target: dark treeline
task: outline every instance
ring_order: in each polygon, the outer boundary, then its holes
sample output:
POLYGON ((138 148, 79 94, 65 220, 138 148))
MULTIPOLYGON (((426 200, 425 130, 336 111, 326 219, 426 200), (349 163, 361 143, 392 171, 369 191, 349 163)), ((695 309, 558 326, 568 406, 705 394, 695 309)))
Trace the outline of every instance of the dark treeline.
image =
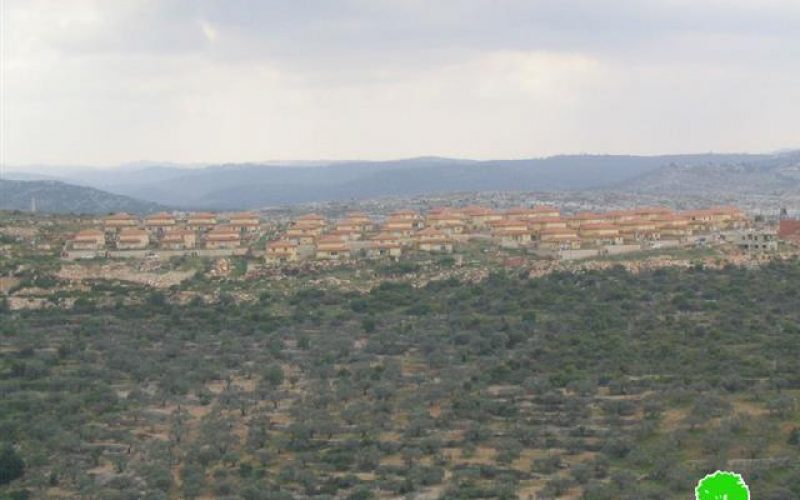
POLYGON ((89 294, 72 309, 0 314, 0 482, 0 492, 16 498, 70 495, 100 498, 192 498, 206 493, 218 498, 270 499, 308 496, 356 498, 427 493, 444 498, 515 497, 535 494, 554 498, 571 491, 589 499, 688 498, 697 480, 710 471, 732 467, 744 473, 754 498, 785 499, 800 497, 800 434, 796 404, 800 380, 800 266, 795 260, 754 269, 665 269, 634 275, 620 269, 528 279, 514 274, 494 275, 478 285, 444 280, 419 289, 387 281, 366 295, 308 289, 287 297, 270 294, 268 281, 257 303, 238 304, 229 295, 214 304, 171 305, 164 295, 139 289, 120 289, 120 294, 147 294, 142 305, 99 309, 89 294))

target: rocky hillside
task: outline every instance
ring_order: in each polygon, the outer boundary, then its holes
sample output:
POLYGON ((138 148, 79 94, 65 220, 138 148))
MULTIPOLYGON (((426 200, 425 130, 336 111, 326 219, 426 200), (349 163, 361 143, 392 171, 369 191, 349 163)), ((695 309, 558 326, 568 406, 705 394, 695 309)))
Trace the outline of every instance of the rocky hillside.
POLYGON ((34 198, 37 211, 47 213, 83 213, 98 214, 121 211, 140 214, 159 210, 165 207, 156 203, 139 200, 126 196, 109 193, 95 188, 78 186, 56 181, 28 181, 0 180, 0 210, 30 210, 34 198))
POLYGON ((723 194, 735 195, 788 195, 800 193, 800 152, 768 156, 756 156, 739 161, 712 161, 696 163, 674 162, 625 182, 618 186, 630 191, 652 194, 715 195, 723 194))

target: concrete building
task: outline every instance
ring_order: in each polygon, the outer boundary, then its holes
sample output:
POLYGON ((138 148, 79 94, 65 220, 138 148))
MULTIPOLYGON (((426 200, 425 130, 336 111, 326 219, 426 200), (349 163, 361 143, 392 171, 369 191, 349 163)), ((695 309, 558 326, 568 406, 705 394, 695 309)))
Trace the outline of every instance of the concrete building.
POLYGON ((347 214, 345 218, 340 223, 360 232, 367 232, 373 230, 373 222, 369 216, 362 212, 352 212, 347 214))
POLYGON ((531 209, 527 207, 513 207, 505 210, 502 214, 502 218, 506 220, 521 220, 529 218, 534 214, 531 209))
POLYGON ((744 230, 736 231, 733 242, 738 249, 746 253, 765 253, 777 251, 778 246, 777 236, 776 232, 769 230, 760 230, 752 229, 750 230, 744 230))
POLYGON ((315 252, 317 260, 341 260, 349 258, 351 253, 348 245, 338 237, 331 237, 326 235, 319 238, 316 244, 316 248, 315 252))
POLYGON ((537 247, 541 249, 555 250, 580 249, 581 241, 576 231, 566 228, 552 228, 550 229, 544 229, 539 232, 537 239, 537 247))
POLYGON ((457 235, 464 234, 467 230, 467 226, 464 220, 458 221, 450 221, 446 220, 437 223, 433 227, 437 228, 447 235, 457 235))
POLYGON ((322 231, 323 233, 325 226, 326 228, 327 223, 324 217, 320 215, 312 213, 301 216, 296 219, 294 226, 318 230, 320 235, 322 231))
POLYGON ((215 227, 204 235, 205 248, 213 250, 222 249, 235 249, 240 247, 241 243, 241 238, 240 233, 238 230, 226 225, 221 225, 215 227))
POLYGON ((520 219, 512 219, 505 219, 493 221, 489 222, 488 224, 494 234, 497 231, 509 230, 522 231, 529 231, 529 224, 527 221, 520 219))
POLYGON ((567 219, 567 226, 572 229, 578 229, 585 225, 603 224, 608 223, 609 219, 605 215, 593 212, 582 211, 584 212, 579 212, 567 219))
POLYGON ((406 209, 407 210, 399 210, 391 213, 387 221, 387 222, 391 220, 398 221, 406 221, 411 222, 413 229, 417 229, 422 228, 424 224, 421 216, 415 211, 406 209))
POLYGON ((461 212, 464 216, 468 226, 473 229, 481 229, 487 227, 490 222, 500 220, 504 217, 499 213, 489 208, 478 206, 469 206, 464 208, 461 212))
POLYGON ((440 229, 449 234, 462 234, 467 224, 466 218, 462 213, 452 210, 442 210, 436 213, 429 213, 426 218, 425 222, 426 226, 440 229))
POLYGON ((531 218, 547 217, 558 218, 561 216, 560 211, 556 207, 548 205, 539 205, 537 206, 533 206, 530 210, 530 214, 531 218))
POLYGON ((614 210, 614 211, 605 212, 605 216, 609 222, 616 223, 640 219, 640 217, 632 210, 614 210))
POLYGON ((654 220, 662 218, 668 216, 673 215, 673 211, 668 208, 664 207, 640 207, 636 208, 632 211, 635 216, 641 219, 648 220, 654 220))
POLYGON ((117 250, 142 250, 147 248, 150 241, 148 232, 146 230, 137 228, 124 228, 126 229, 121 229, 117 236, 116 245, 117 250))
POLYGON ((415 233, 414 237, 416 248, 421 251, 435 253, 453 253, 453 244, 446 232, 433 227, 429 227, 415 233))
POLYGON ((326 233, 326 234, 339 239, 343 241, 356 241, 362 238, 362 234, 360 231, 353 229, 339 229, 338 225, 336 230, 326 233))
POLYGON ((397 259, 402 255, 403 247, 400 243, 388 243, 376 241, 372 241, 367 249, 367 255, 374 258, 381 257, 389 257, 397 259))
POLYGON ((104 227, 106 231, 111 232, 119 231, 124 228, 136 227, 138 224, 138 220, 135 216, 125 213, 117 213, 104 218, 104 227))
POLYGON ((384 233, 388 233, 397 236, 402 239, 406 239, 410 237, 418 227, 416 221, 402 218, 396 218, 393 216, 386 221, 382 227, 381 231, 384 233))
POLYGON ((747 217, 742 211, 735 207, 725 206, 721 207, 714 207, 707 209, 687 211, 682 214, 690 219, 690 227, 697 232, 730 229, 741 229, 747 227, 747 217))
POLYGON ((722 229, 743 229, 747 224, 747 217, 741 210, 733 206, 718 206, 709 208, 708 211, 711 215, 711 218, 717 228, 722 229))
POLYGON ((419 218, 419 214, 413 210, 407 209, 402 209, 391 213, 390 216, 391 217, 399 219, 414 220, 419 218))
POLYGON ((371 243, 375 243, 381 245, 403 245, 405 238, 400 237, 395 234, 388 232, 382 232, 370 238, 371 243))
POLYGON ((70 242, 71 249, 76 250, 88 250, 97 251, 105 248, 105 235, 103 231, 92 229, 86 229, 78 232, 74 235, 70 242))
POLYGON ((274 264, 297 262, 299 259, 298 246, 295 242, 287 240, 279 240, 275 241, 269 242, 266 247, 265 259, 267 263, 274 264))
POLYGON ((513 248, 526 245, 532 241, 533 237, 533 232, 528 226, 528 222, 518 219, 506 219, 502 220, 494 221, 489 222, 493 239, 499 244, 504 247, 513 248))
POLYGON ((336 223, 335 230, 336 231, 361 232, 360 225, 356 222, 348 219, 344 219, 336 223))
POLYGON ((528 226, 532 231, 537 232, 556 229, 568 229, 566 219, 556 216, 543 215, 534 218, 528 219, 528 226))
POLYGON ((637 218, 630 219, 626 218, 616 223, 620 227, 620 232, 626 242, 647 241, 654 241, 660 239, 660 233, 655 222, 647 219, 637 218))
POLYGON ((196 248, 197 244, 197 237, 195 232, 191 230, 179 229, 173 229, 163 234, 160 241, 160 248, 167 250, 187 250, 196 248))
POLYGON ((250 234, 258 232, 260 225, 260 219, 258 215, 252 212, 240 212, 229 215, 228 220, 228 225, 243 234, 250 234))
POLYGON ((443 239, 439 240, 430 240, 418 243, 417 249, 420 251, 432 253, 453 253, 454 249, 453 242, 447 239, 443 239))
POLYGON ((209 212, 200 212, 191 214, 187 218, 187 226, 192 229, 196 230, 207 231, 213 229, 217 223, 216 214, 209 212))
POLYGON ((515 248, 529 244, 533 239, 533 235, 530 230, 500 229, 501 230, 496 230, 492 233, 493 239, 503 247, 510 248, 515 248))
POLYGON ((324 227, 312 222, 303 222, 301 221, 296 223, 286 231, 286 238, 290 239, 301 245, 312 244, 316 241, 317 237, 321 235, 324 230, 324 227))
POLYGON ((671 214, 659 216, 650 220, 656 224, 656 227, 662 239, 672 239, 683 240, 692 235, 692 231, 689 218, 683 215, 671 214))
POLYGON ((578 235, 585 242, 600 246, 623 244, 623 239, 618 225, 606 223, 582 224, 578 229, 578 235))
POLYGON ((177 222, 175 218, 172 214, 165 212, 161 212, 153 214, 147 216, 144 221, 145 228, 153 234, 162 234, 174 227, 175 227, 177 222))

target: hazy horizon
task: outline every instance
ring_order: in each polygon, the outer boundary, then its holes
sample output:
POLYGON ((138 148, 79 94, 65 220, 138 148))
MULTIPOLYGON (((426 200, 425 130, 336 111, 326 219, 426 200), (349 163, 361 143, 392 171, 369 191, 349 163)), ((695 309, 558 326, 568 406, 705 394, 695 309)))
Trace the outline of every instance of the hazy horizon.
POLYGON ((776 155, 800 152, 800 147, 794 148, 789 147, 766 151, 690 151, 664 152, 638 155, 621 152, 583 152, 573 153, 567 152, 541 156, 469 158, 463 157, 451 157, 433 154, 402 157, 374 158, 314 159, 270 160, 252 160, 209 162, 186 162, 147 160, 136 160, 110 164, 58 164, 54 163, 7 165, 0 165, 3 174, 13 173, 42 174, 60 169, 79 170, 99 170, 133 168, 148 168, 159 167, 189 169, 199 169, 209 167, 250 165, 268 167, 296 167, 301 168, 349 163, 375 163, 409 161, 428 159, 439 159, 452 161, 471 162, 530 160, 538 160, 561 157, 577 157, 628 156, 651 157, 674 156, 717 155, 776 155))

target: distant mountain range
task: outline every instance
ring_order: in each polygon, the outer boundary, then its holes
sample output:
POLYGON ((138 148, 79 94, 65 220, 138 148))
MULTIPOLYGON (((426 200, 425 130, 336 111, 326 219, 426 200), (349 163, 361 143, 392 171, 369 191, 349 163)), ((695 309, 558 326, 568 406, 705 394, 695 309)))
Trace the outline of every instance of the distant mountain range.
MULTIPOLYGON (((513 191, 618 190, 657 194, 695 194, 729 192, 739 193, 798 189, 800 182, 800 151, 765 155, 725 154, 668 155, 658 156, 598 155, 558 156, 540 159, 478 161, 431 157, 379 162, 368 161, 277 164, 226 164, 193 168, 169 164, 161 165, 150 163, 134 164, 114 169, 65 169, 60 178, 64 182, 101 189, 124 197, 129 207, 137 199, 159 205, 192 209, 230 209, 257 208, 298 203, 476 191, 513 191)), ((37 173, 51 176, 60 172, 54 168, 37 173)))
POLYGON ((37 211, 48 213, 74 213, 101 214, 120 211, 142 214, 160 210, 163 206, 153 202, 137 200, 123 195, 114 194, 90 187, 73 185, 57 181, 44 180, 32 181, 0 180, 0 210, 30 210, 34 199, 37 211))

